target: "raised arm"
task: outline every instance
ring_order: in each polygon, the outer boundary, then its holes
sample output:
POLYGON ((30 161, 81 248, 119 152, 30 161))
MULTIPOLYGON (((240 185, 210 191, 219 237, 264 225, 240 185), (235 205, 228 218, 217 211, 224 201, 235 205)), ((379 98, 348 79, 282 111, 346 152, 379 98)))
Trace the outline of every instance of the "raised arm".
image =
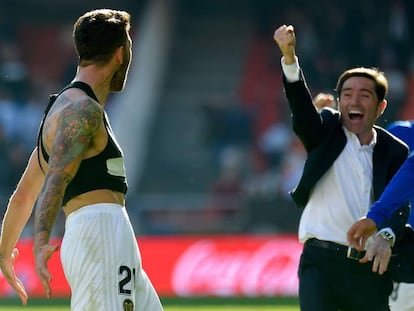
POLYGON ((326 137, 326 130, 323 125, 324 121, 314 105, 311 93, 306 83, 305 78, 299 64, 299 60, 295 52, 296 38, 293 25, 283 25, 275 30, 273 38, 280 50, 282 55, 281 64, 283 75, 283 83, 285 92, 291 112, 292 123, 292 127, 295 133, 299 138, 307 151, 308 153, 313 148, 320 143, 322 138, 326 137))
POLYGON ((294 27, 292 25, 286 26, 288 25, 281 25, 274 33, 274 39, 278 45, 282 53, 284 60, 285 64, 288 65, 293 64, 296 60, 295 48, 296 40, 294 31, 294 27))

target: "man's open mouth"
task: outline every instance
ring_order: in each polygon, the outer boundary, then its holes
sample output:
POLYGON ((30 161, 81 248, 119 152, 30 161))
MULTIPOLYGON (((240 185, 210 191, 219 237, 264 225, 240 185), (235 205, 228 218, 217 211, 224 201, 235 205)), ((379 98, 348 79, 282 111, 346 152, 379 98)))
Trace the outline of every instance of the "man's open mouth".
POLYGON ((363 117, 363 113, 359 111, 350 111, 348 115, 351 120, 361 120, 363 117))

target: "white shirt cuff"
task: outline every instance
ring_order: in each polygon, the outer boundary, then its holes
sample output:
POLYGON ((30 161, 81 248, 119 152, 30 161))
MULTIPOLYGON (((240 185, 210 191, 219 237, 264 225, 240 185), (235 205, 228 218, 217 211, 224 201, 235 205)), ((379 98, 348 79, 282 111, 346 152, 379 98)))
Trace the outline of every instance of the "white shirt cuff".
POLYGON ((391 228, 387 227, 386 227, 377 232, 376 236, 380 236, 380 235, 385 239, 391 242, 391 246, 393 247, 395 243, 396 239, 396 238, 395 234, 391 228))
POLYGON ((282 57, 281 62, 282 69, 285 76, 288 82, 294 82, 299 81, 299 76, 300 68, 298 58, 295 56, 296 61, 294 63, 287 65, 284 61, 284 57, 282 57))

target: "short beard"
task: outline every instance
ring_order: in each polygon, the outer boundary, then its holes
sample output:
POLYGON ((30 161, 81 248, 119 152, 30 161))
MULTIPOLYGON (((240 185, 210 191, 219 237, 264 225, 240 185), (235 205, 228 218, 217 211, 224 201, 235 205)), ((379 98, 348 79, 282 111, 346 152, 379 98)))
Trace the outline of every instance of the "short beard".
POLYGON ((124 61, 118 69, 114 74, 111 81, 110 88, 111 92, 119 92, 123 90, 125 85, 130 65, 131 59, 131 55, 124 48, 123 53, 123 57, 124 61))
POLYGON ((122 91, 125 85, 128 70, 129 69, 124 67, 126 66, 121 66, 114 74, 111 81, 110 86, 110 91, 113 92, 118 92, 122 91))

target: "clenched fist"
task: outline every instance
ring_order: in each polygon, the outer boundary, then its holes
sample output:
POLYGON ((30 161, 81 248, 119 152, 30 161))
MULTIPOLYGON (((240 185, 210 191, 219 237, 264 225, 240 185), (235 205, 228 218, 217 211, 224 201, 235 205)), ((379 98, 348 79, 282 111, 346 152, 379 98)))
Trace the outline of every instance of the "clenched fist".
POLYGON ((294 29, 293 25, 286 26, 288 25, 283 25, 276 29, 273 37, 280 49, 284 58, 284 62, 288 65, 294 63, 296 55, 295 52, 295 47, 296 41, 294 29))

